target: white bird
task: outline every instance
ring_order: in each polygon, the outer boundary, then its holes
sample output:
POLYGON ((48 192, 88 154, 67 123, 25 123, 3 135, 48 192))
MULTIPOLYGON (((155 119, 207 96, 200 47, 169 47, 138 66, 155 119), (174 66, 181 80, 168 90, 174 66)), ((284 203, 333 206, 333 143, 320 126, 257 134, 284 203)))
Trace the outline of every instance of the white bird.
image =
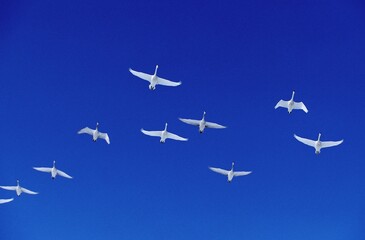
POLYGON ((213 128, 218 129, 227 128, 224 126, 220 125, 216 123, 211 122, 207 122, 205 119, 206 112, 204 111, 202 119, 200 120, 189 119, 179 118, 179 120, 183 122, 191 125, 198 126, 199 128, 199 132, 202 133, 203 133, 204 129, 207 128, 213 128))
POLYGON ((235 177, 240 176, 244 176, 249 174, 252 172, 250 171, 234 171, 234 162, 232 162, 232 166, 231 170, 227 171, 229 170, 220 169, 222 168, 209 167, 209 169, 217 173, 224 175, 228 176, 227 177, 228 182, 231 182, 234 176, 235 177))
POLYGON ((99 127, 99 123, 96 124, 96 129, 91 129, 87 127, 84 128, 79 131, 78 130, 78 134, 83 134, 85 133, 91 135, 93 137, 93 141, 96 142, 98 138, 104 139, 108 144, 110 144, 110 140, 108 134, 106 133, 99 132, 98 127, 99 127))
POLYGON ((162 143, 166 142, 164 141, 169 138, 175 140, 182 141, 186 141, 189 139, 181 137, 175 134, 168 132, 167 129, 168 124, 166 122, 165 127, 166 128, 162 131, 147 131, 142 128, 141 131, 144 134, 149 136, 160 137, 160 142, 162 143))
POLYGON ((14 200, 15 199, 11 198, 9 199, 0 199, 0 204, 2 204, 10 202, 14 200))
POLYGON ((295 91, 293 91, 292 96, 292 98, 288 101, 281 100, 276 104, 275 109, 277 109, 279 107, 287 108, 288 109, 288 113, 291 113, 293 109, 300 109, 307 113, 308 111, 308 110, 304 104, 303 102, 294 102, 294 99, 295 91))
POLYGON ((19 184, 19 180, 17 180, 17 186, 0 186, 0 188, 2 188, 6 190, 11 190, 16 191, 17 196, 20 196, 22 192, 29 194, 37 194, 39 193, 35 192, 29 190, 25 188, 20 186, 19 184))
POLYGON ((155 90, 156 86, 156 85, 173 86, 173 87, 181 85, 181 82, 174 82, 157 76, 158 65, 156 65, 155 71, 153 75, 148 74, 141 72, 135 71, 130 68, 129 71, 134 75, 140 78, 149 82, 150 83, 149 88, 151 90, 155 90))
POLYGON ((316 141, 300 137, 294 134, 294 137, 299 141, 307 145, 315 148, 315 153, 318 154, 319 154, 322 148, 324 148, 336 146, 342 143, 343 141, 344 140, 336 141, 320 141, 321 134, 319 132, 318 138, 316 141))
POLYGON ((57 175, 59 175, 66 178, 72 179, 73 178, 64 172, 60 170, 56 169, 55 165, 56 161, 53 161, 53 166, 52 168, 44 167, 32 167, 36 170, 42 172, 51 173, 52 180, 53 179, 55 179, 57 175))

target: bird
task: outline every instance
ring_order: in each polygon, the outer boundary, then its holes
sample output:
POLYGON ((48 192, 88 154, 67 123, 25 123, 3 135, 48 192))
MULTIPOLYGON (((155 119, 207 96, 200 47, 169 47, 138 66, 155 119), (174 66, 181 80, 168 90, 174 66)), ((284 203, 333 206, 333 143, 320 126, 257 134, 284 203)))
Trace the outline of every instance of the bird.
POLYGON ((149 136, 160 137, 160 141, 161 143, 165 143, 166 139, 170 138, 171 139, 181 141, 186 141, 189 139, 181 137, 175 134, 168 132, 167 129, 168 124, 166 122, 165 127, 166 128, 162 131, 147 131, 142 128, 141 131, 144 134, 149 136))
POLYGON ((86 133, 87 134, 92 135, 94 143, 95 142, 96 142, 98 138, 104 139, 108 144, 110 144, 110 140, 108 134, 106 133, 99 132, 98 127, 99 127, 99 123, 97 121, 96 125, 96 129, 91 129, 87 127, 84 128, 79 131, 78 130, 78 134, 82 134, 86 133))
POLYGON ((66 178, 72 179, 73 178, 64 172, 60 170, 56 169, 55 165, 56 163, 56 161, 53 161, 53 166, 52 168, 46 167, 33 167, 33 169, 34 169, 41 172, 51 173, 52 180, 53 179, 55 179, 57 175, 59 175, 66 178))
POLYGON ((9 199, 0 199, 0 204, 2 204, 10 202, 14 200, 15 199, 11 198, 9 199))
POLYGON ((298 141, 303 143, 307 145, 315 148, 315 152, 317 155, 320 154, 321 149, 324 148, 331 147, 339 145, 343 142, 343 139, 339 141, 320 141, 321 135, 321 133, 319 133, 318 138, 316 141, 300 137, 294 134, 294 136, 298 141))
POLYGON ((34 195, 39 193, 35 192, 29 190, 25 188, 20 186, 19 184, 19 180, 17 180, 17 186, 0 186, 0 188, 2 188, 6 190, 11 190, 16 191, 17 196, 20 196, 22 192, 29 194, 30 194, 34 195))
POLYGON ((202 119, 200 120, 189 119, 179 118, 179 120, 187 124, 188 124, 200 127, 199 128, 199 132, 202 133, 203 133, 205 128, 209 128, 222 129, 227 127, 219 124, 211 122, 207 122, 205 119, 206 112, 204 110, 202 119))
POLYGON ((289 114, 291 113, 293 109, 300 109, 304 111, 306 113, 308 113, 308 109, 306 107, 303 102, 294 102, 294 98, 295 92, 294 90, 292 93, 292 98, 288 101, 281 100, 276 104, 275 109, 277 109, 279 107, 287 108, 289 114))
POLYGON ((153 75, 148 74, 141 72, 136 71, 130 68, 129 69, 129 70, 133 75, 138 77, 149 82, 149 89, 151 90, 155 90, 157 84, 158 85, 171 86, 173 87, 178 86, 182 84, 182 82, 174 82, 157 76, 158 65, 156 65, 155 71, 153 75))
POLYGON ((227 181, 230 183, 234 177, 240 176, 244 176, 249 174, 252 172, 250 171, 234 171, 234 162, 232 162, 232 167, 230 171, 219 168, 211 167, 208 168, 214 172, 227 176, 227 181))

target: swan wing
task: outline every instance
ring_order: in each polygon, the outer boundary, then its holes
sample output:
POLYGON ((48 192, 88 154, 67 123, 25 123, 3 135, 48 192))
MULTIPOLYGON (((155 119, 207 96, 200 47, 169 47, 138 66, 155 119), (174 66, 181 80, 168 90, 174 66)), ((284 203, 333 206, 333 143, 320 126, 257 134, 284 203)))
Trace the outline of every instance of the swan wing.
POLYGON ((17 186, 0 186, 0 188, 7 190, 12 190, 12 191, 16 190, 17 186))
POLYGON ((158 77, 157 80, 157 84, 167 86, 174 86, 172 87, 178 86, 182 84, 182 82, 175 82, 162 78, 158 77))
POLYGON ((234 176, 243 176, 247 175, 251 173, 251 171, 236 171, 238 172, 234 172, 234 176))
POLYGON ((141 72, 135 71, 130 68, 129 70, 133 75, 138 77, 149 82, 151 82, 152 75, 141 72))
POLYGON ((73 178, 64 172, 60 170, 57 170, 57 175, 59 175, 66 178, 72 179, 73 178))
POLYGON ((210 171, 211 169, 212 171, 220 174, 225 175, 227 176, 229 172, 229 171, 219 168, 211 167, 209 167, 210 171))
POLYGON ((200 124, 200 120, 196 120, 190 119, 179 118, 179 120, 187 124, 193 125, 195 126, 199 126, 200 124))
POLYGON ((169 138, 175 140, 182 141, 186 141, 189 139, 181 137, 175 134, 168 132, 167 133, 166 138, 169 138))
POLYGON ((0 204, 2 204, 10 202, 14 200, 13 198, 9 199, 0 199, 0 204))
POLYGON ((162 131, 149 131, 142 129, 141 128, 141 132, 146 135, 156 137, 161 137, 162 131))
POLYGON ((303 102, 294 102, 293 109, 297 109, 302 110, 306 113, 308 113, 308 109, 306 107, 303 102))
POLYGON ((288 108, 288 103, 289 101, 280 100, 276 105, 275 108, 276 109, 279 107, 288 108))
POLYGON ((30 194, 34 195, 39 193, 35 192, 34 192, 25 188, 21 187, 22 192, 29 194, 30 194))
POLYGON ((344 141, 342 140, 338 141, 327 141, 321 142, 321 147, 324 148, 331 147, 339 145, 344 141))
POLYGON ((37 171, 50 173, 52 170, 52 168, 42 167, 33 167, 33 169, 37 170, 37 171))
POLYGON ((206 122, 205 125, 207 128, 213 128, 220 129, 225 128, 227 127, 216 123, 210 122, 206 122))
POLYGON ((87 133, 85 134, 93 135, 94 130, 91 129, 87 127, 84 128, 79 131, 78 130, 78 134, 84 134, 87 133))
POLYGON ((108 134, 106 133, 100 133, 99 131, 99 136, 98 137, 105 140, 108 144, 110 144, 110 140, 108 134))
POLYGON ((316 141, 300 137, 294 134, 294 136, 298 141, 303 143, 309 146, 314 147, 315 147, 315 143, 316 141))

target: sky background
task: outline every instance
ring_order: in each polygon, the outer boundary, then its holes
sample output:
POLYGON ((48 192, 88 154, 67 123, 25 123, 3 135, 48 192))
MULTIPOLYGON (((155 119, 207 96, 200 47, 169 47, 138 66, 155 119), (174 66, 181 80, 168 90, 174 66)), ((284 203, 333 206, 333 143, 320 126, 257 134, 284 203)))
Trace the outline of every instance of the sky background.
POLYGON ((0 205, 0 235, 3 240, 44 239, 167 239, 184 240, 188 239, 315 240, 365 240, 365 169, 363 137, 364 133, 365 85, 365 3, 359 0, 307 1, 265 1, 261 0, 233 1, 75 1, 2 1, 0 7, 0 146, 0 185, 15 185, 18 178, 22 186, 41 193, 35 196, 0 190, 0 198, 16 198, 12 203, 0 205), (176 88, 160 86, 150 92, 147 82, 133 76, 127 68, 152 74, 157 63, 159 67, 158 76, 184 83, 176 88), (294 134, 314 139, 322 132, 322 140, 345 140, 341 146, 323 150, 318 157, 313 149, 293 139, 294 134), (180 122, 177 117, 201 119, 203 111, 207 112, 206 119, 229 127, 223 130, 208 129, 201 135, 195 127, 180 122), (162 130, 166 121, 170 131, 189 139, 188 143, 168 140, 162 145, 157 138, 144 136, 139 129, 162 130), (296 111, 289 115, 285 109, 273 109, 279 99, 289 100, 294 89, 295 99, 305 103, 310 112, 296 111), (234 179, 230 185, 224 176, 209 171, 208 166, 229 169, 233 160, 236 170, 252 171, 251 175, 234 179), (75 134, 83 127, 93 127, 100 121, 100 131, 109 133, 111 144, 107 145, 104 141, 92 142, 91 136, 75 134), (52 181, 50 175, 34 171, 32 167, 51 166, 54 159, 58 167, 75 178, 71 180, 59 177, 52 181))

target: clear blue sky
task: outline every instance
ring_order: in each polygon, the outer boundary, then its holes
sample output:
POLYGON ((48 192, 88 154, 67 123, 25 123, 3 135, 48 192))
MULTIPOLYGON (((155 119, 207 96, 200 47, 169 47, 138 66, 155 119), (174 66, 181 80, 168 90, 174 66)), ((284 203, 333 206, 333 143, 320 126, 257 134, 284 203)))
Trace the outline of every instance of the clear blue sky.
POLYGON ((332 1, 214 1, 9 1, 1 3, 0 12, 0 170, 0 185, 14 185, 19 178, 24 187, 41 193, 35 196, 24 194, 17 198, 13 192, 0 189, 0 198, 16 197, 14 201, 0 206, 0 238, 6 240, 85 239, 89 240, 122 239, 182 239, 318 240, 365 240, 365 169, 363 137, 364 133, 365 47, 365 4, 361 1, 336 0, 332 1), (184 83, 176 88, 160 86, 154 91, 150 91, 146 82, 131 75, 127 68, 152 73, 156 64, 160 65, 159 76, 184 83), (315 139, 320 131, 323 140, 345 140, 341 146, 323 150, 318 157, 312 149, 296 141, 292 134, 315 139), (165 122, 169 122, 169 130, 190 139, 186 142, 168 141, 161 145, 157 139, 142 135, 139 129, 158 130, 164 127, 165 122), (198 129, 179 122, 178 117, 199 119, 207 111, 207 119, 229 126, 223 130, 208 130, 200 135, 198 129), (292 90, 296 90, 296 99, 305 102, 310 112, 295 111, 290 116, 285 109, 273 110, 277 100, 290 98, 292 90), (254 171, 250 176, 237 178, 229 185, 224 177, 209 171, 208 166, 229 168, 233 160, 237 170, 254 171), (109 133, 111 144, 100 141, 93 143, 90 137, 77 135, 77 131, 85 126, 94 127, 99 120, 101 130, 109 133), (58 178, 54 181, 46 174, 34 171, 33 166, 51 166, 53 160, 57 160, 57 166, 75 179, 58 178))

